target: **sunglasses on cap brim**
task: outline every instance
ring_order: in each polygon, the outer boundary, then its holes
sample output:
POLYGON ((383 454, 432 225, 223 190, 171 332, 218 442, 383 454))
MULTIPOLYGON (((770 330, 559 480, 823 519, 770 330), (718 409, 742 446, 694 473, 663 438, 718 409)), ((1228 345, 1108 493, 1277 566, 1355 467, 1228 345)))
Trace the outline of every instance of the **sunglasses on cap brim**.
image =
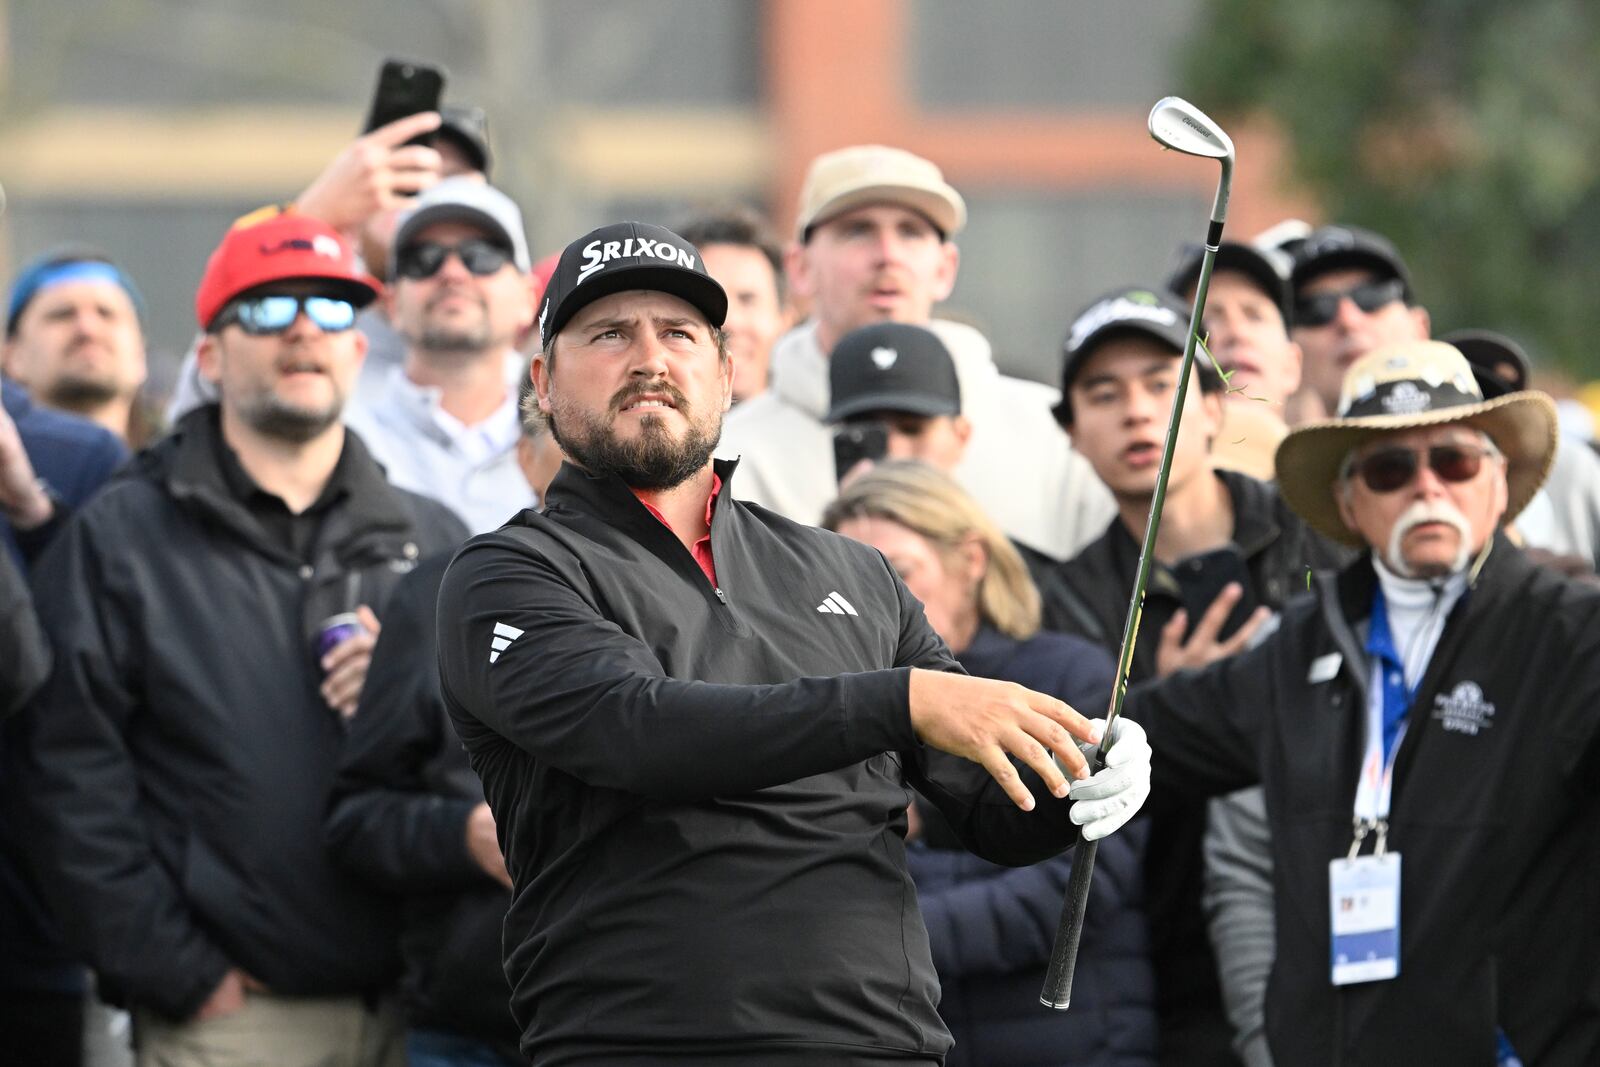
POLYGON ((413 280, 421 280, 434 276, 453 252, 472 275, 481 277, 494 274, 512 260, 512 253, 502 246, 484 238, 471 238, 454 245, 431 242, 419 242, 402 248, 396 259, 396 275, 413 280))
POLYGON ((1382 448, 1350 462, 1345 475, 1357 475, 1372 492, 1383 494, 1397 491, 1409 485, 1417 478, 1423 462, 1443 481, 1449 483, 1463 483, 1478 475, 1485 457, 1496 453, 1482 446, 1466 444, 1442 444, 1423 449, 1396 447, 1382 448))
POLYGON ((289 328, 303 312, 308 320, 325 333, 345 332, 354 326, 357 312, 356 306, 349 299, 319 295, 271 294, 237 299, 219 314, 213 324, 211 332, 218 332, 229 325, 238 325, 244 333, 254 336, 267 336, 281 333, 289 328))
POLYGON ((1346 290, 1305 296, 1295 301, 1293 325, 1311 327, 1323 326, 1333 321, 1343 300, 1349 298, 1361 312, 1370 314, 1404 297, 1405 285, 1399 278, 1363 283, 1346 290))

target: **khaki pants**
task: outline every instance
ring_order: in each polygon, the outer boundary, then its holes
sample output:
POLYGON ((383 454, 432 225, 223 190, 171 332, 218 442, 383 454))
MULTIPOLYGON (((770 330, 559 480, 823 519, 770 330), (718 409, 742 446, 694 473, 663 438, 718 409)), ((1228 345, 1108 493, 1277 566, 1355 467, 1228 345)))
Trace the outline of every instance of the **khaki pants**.
POLYGON ((250 993, 241 1011, 200 1022, 172 1023, 145 1010, 135 1014, 135 1038, 138 1067, 405 1067, 404 1028, 398 1013, 387 1003, 371 1009, 359 998, 294 998, 250 993))

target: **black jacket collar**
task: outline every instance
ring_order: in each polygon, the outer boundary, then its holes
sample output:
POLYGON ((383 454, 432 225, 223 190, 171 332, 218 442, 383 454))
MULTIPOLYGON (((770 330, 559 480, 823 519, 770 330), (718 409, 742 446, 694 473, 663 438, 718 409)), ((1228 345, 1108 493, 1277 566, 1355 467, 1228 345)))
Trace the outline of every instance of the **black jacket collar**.
MULTIPOLYGON (((564 462, 549 485, 545 498, 545 510, 567 510, 593 516, 620 527, 644 522, 661 526, 627 484, 616 474, 596 476, 570 462, 564 462)), ((731 482, 738 460, 713 460, 713 469, 721 481, 721 491, 718 498, 716 515, 732 510, 731 482)))

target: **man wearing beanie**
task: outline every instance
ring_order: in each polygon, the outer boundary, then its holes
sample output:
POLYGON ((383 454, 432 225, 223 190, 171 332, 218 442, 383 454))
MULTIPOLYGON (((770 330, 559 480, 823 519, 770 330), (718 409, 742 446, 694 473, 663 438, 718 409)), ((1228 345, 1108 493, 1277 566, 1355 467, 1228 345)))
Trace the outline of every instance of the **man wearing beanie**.
POLYGON ((100 424, 136 449, 149 441, 156 427, 152 418, 137 401, 147 375, 142 298, 128 275, 101 253, 83 248, 48 252, 24 268, 13 285, 7 309, 4 346, 0 350, 0 365, 8 377, 25 386, 41 405, 82 416, 100 424))

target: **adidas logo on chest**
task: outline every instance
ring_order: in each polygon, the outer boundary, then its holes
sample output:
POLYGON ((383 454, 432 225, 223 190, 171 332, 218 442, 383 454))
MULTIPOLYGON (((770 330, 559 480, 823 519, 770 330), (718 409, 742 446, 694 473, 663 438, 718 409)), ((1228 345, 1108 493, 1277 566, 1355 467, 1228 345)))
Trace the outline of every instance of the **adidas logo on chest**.
POLYGON ((841 615, 860 616, 852 604, 839 593, 835 591, 829 593, 822 603, 818 605, 816 610, 820 613, 841 615))

